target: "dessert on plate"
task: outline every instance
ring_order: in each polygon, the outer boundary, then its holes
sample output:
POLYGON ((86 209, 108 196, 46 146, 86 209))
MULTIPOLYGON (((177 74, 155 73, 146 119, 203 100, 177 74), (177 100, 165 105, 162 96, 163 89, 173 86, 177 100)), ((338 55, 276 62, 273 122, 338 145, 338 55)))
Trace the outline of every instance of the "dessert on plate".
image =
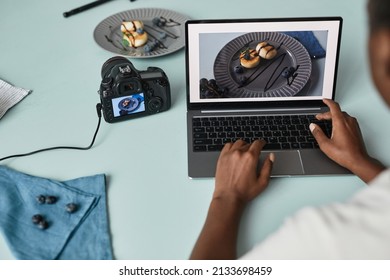
POLYGON ((135 48, 143 46, 147 43, 148 39, 148 35, 146 31, 144 29, 144 25, 142 21, 138 20, 133 20, 131 21, 123 21, 121 25, 121 31, 123 35, 122 40, 122 42, 124 46, 133 47, 135 48))

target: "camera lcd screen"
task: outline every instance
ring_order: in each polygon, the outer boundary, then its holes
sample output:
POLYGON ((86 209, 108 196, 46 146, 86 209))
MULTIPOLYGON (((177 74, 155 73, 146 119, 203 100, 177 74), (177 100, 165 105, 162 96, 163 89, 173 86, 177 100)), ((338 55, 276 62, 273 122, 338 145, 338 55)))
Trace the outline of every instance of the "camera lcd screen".
POLYGON ((140 113, 145 112, 145 100, 143 92, 131 95, 118 97, 111 100, 112 102, 113 114, 115 118, 121 117, 122 116, 140 113))

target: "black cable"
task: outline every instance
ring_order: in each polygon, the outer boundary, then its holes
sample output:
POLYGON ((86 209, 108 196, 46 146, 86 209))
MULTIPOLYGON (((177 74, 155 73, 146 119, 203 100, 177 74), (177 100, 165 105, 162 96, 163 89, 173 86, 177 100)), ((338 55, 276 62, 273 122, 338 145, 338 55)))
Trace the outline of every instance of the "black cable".
POLYGON ((22 154, 18 154, 0 158, 0 162, 1 161, 12 158, 28 156, 42 152, 60 149, 64 149, 81 150, 89 150, 93 146, 96 139, 97 134, 99 130, 101 122, 101 117, 102 117, 101 113, 101 109, 102 107, 100 103, 96 105, 96 106, 98 117, 98 122, 96 130, 93 137, 92 141, 89 146, 85 147, 81 147, 63 146, 59 146, 41 149, 27 153, 22 154))

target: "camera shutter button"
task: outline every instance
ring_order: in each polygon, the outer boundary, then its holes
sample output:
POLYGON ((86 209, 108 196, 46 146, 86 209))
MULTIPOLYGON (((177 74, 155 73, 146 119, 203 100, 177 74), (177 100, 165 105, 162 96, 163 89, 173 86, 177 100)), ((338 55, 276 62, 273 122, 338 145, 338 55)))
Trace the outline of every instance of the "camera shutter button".
POLYGON ((148 103, 148 107, 151 112, 155 113, 159 112, 159 111, 161 108, 163 103, 161 98, 159 97, 155 97, 151 99, 148 103))

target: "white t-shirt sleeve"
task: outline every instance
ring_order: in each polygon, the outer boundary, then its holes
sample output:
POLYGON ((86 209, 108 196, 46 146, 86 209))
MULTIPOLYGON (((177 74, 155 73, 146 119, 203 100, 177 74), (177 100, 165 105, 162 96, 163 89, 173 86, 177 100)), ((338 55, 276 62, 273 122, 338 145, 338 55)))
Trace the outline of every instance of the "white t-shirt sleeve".
POLYGON ((369 186, 360 191, 345 203, 336 203, 318 208, 304 208, 295 215, 287 219, 280 229, 243 256, 242 259, 390 259, 390 170, 389 168, 372 181, 369 186))

